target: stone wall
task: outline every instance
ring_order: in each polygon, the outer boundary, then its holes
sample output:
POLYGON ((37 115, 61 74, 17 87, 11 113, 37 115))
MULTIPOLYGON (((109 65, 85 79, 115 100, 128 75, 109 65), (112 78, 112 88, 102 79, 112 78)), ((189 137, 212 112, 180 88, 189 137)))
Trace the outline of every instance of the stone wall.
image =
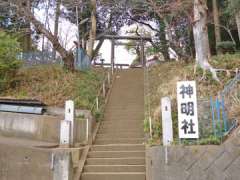
POLYGON ((172 146, 168 148, 168 164, 166 164, 165 159, 165 150, 163 146, 148 147, 146 155, 147 175, 147 180, 240 180, 240 129, 237 129, 231 137, 223 144, 219 146, 172 146))

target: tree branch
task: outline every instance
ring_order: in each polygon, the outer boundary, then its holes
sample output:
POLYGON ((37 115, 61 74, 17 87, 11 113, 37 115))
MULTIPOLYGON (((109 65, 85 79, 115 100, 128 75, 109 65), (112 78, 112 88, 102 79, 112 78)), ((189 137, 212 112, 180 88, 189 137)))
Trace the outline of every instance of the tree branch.
POLYGON ((35 18, 31 11, 27 8, 24 7, 21 2, 16 2, 17 4, 17 11, 18 15, 25 17, 27 19, 34 25, 35 29, 45 35, 52 44, 55 50, 58 51, 62 58, 66 67, 72 70, 74 69, 74 57, 72 52, 68 52, 60 43, 58 38, 54 36, 51 32, 47 30, 41 22, 35 18))
POLYGON ((138 20, 132 17, 130 17, 131 20, 143 25, 147 26, 148 27, 152 30, 159 33, 161 32, 157 29, 153 27, 148 23, 141 21, 138 20))

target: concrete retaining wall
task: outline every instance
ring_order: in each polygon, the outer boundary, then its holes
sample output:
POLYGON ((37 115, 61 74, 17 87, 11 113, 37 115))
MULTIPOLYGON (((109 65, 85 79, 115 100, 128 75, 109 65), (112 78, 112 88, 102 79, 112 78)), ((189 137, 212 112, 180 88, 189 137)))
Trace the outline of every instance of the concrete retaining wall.
POLYGON ((160 146, 150 147, 147 148, 146 158, 147 172, 147 180, 240 180, 240 130, 238 129, 223 145, 219 146, 189 146, 185 147, 181 146, 172 146, 168 148, 168 164, 165 163, 165 152, 164 147, 160 146))
MULTIPOLYGON (((54 113, 48 113, 48 115, 42 115, 22 114, 14 113, 0 112, 0 135, 4 136, 13 137, 18 137, 50 142, 59 142, 60 132, 60 124, 64 117, 64 109, 53 109, 52 112, 54 113)), ((95 123, 89 111, 77 111, 77 116, 84 115, 84 119, 77 119, 75 124, 76 132, 76 141, 80 143, 86 141, 86 121, 85 119, 89 119, 89 134, 90 136, 95 123)))
POLYGON ((0 179, 3 180, 52 180, 53 178, 53 172, 51 169, 51 161, 52 153, 49 151, 42 151, 25 147, 14 147, 5 144, 4 146, 0 145, 0 179))
POLYGON ((73 169, 72 165, 79 161, 81 151, 79 150, 66 151, 59 149, 44 149, 15 144, 0 143, 0 180, 65 180, 64 175, 69 174, 70 180, 73 175, 73 169), (69 169, 63 167, 65 159, 69 159, 69 169), (73 154, 78 154, 74 160, 73 154))

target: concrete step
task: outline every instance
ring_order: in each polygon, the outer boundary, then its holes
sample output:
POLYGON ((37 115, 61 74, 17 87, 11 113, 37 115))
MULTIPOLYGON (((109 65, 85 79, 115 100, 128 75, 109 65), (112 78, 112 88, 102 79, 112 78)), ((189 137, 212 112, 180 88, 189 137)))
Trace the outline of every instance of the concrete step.
POLYGON ((114 133, 105 133, 97 134, 97 137, 100 138, 110 138, 108 137, 117 138, 144 138, 144 134, 143 132, 141 133, 130 133, 132 132, 126 133, 116 133, 112 132, 114 133))
POLYGON ((135 109, 140 111, 144 106, 144 101, 129 102, 125 100, 123 100, 122 99, 123 103, 121 103, 121 99, 112 100, 112 98, 107 105, 107 111, 114 111, 114 110, 122 112, 120 111, 128 111, 132 109, 133 110, 135 109))
POLYGON ((87 173, 83 173, 81 177, 81 180, 145 180, 146 176, 145 173, 139 172, 125 172, 109 173, 105 172, 101 173, 91 172, 85 172, 87 173))
POLYGON ((145 165, 145 156, 144 158, 140 157, 133 157, 129 158, 88 158, 86 162, 86 165, 145 165))
POLYGON ((139 144, 127 144, 129 145, 123 144, 119 144, 115 145, 93 145, 91 148, 92 151, 145 151, 145 145, 139 144))
POLYGON ((141 104, 137 104, 136 106, 136 104, 131 107, 129 107, 129 106, 125 104, 125 107, 124 104, 121 104, 119 108, 117 105, 112 106, 108 106, 107 104, 107 108, 108 107, 105 112, 109 113, 108 112, 116 111, 120 112, 118 111, 126 111, 128 110, 130 112, 141 112, 141 110, 143 110, 138 107, 143 107, 145 106, 141 104))
POLYGON ((88 165, 84 167, 84 172, 145 172, 145 170, 146 170, 144 165, 88 165))
POLYGON ((128 128, 116 128, 118 129, 114 128, 115 129, 109 128, 99 128, 99 129, 98 133, 102 134, 106 134, 111 133, 109 134, 114 133, 143 133, 144 129, 143 131, 143 128, 133 128, 135 129, 131 128, 127 129, 128 128))
POLYGON ((135 157, 145 157, 145 151, 91 151, 88 153, 88 157, 91 158, 118 158, 135 157))
POLYGON ((115 123, 117 124, 111 123, 113 124, 102 124, 100 127, 100 129, 114 129, 118 128, 123 129, 142 129, 144 128, 143 124, 139 123, 135 124, 136 123, 115 123))
POLYGON ((95 142, 95 144, 99 145, 110 144, 143 144, 144 142, 144 138, 97 138, 95 142))
POLYGON ((112 125, 125 124, 129 124, 133 125, 134 124, 138 124, 142 125, 144 123, 143 120, 137 119, 121 119, 115 120, 118 118, 116 118, 109 120, 105 120, 101 122, 101 125, 112 125))
MULTIPOLYGON (((116 117, 120 116, 118 117, 123 118, 125 119, 127 117, 132 116, 136 118, 144 116, 143 112, 137 113, 130 113, 126 110, 127 111, 122 110, 124 111, 119 111, 119 113, 115 112, 109 112, 105 114, 106 116, 106 117, 115 115, 115 117, 116 117)), ((129 117, 128 119, 130 119, 129 117)))
POLYGON ((139 123, 143 124, 144 120, 143 122, 143 118, 136 118, 136 117, 129 119, 131 118, 119 118, 115 117, 111 118, 109 117, 105 117, 104 121, 102 121, 102 125, 104 123, 108 124, 123 123, 139 123))
POLYGON ((137 122, 135 121, 142 122, 143 124, 144 118, 143 116, 136 117, 138 116, 132 116, 120 117, 112 115, 113 116, 105 116, 105 117, 104 121, 109 122, 109 121, 118 122, 126 123, 129 122, 137 122))
POLYGON ((144 116, 142 114, 138 115, 136 115, 128 114, 123 116, 115 114, 117 113, 113 113, 110 115, 105 115, 107 114, 103 115, 107 118, 104 119, 106 120, 123 121, 121 120, 126 121, 142 121, 143 123, 144 116))

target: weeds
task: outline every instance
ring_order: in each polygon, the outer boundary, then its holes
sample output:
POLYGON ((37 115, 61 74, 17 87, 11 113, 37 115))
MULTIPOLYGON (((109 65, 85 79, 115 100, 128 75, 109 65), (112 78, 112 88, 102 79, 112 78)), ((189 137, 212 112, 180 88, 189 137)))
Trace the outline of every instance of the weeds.
MULTIPOLYGON (((178 134, 178 127, 177 114, 176 85, 177 81, 186 80, 197 80, 197 95, 199 99, 209 99, 210 96, 215 96, 219 91, 223 89, 223 86, 216 82, 212 77, 211 73, 209 72, 206 73, 206 80, 200 80, 202 76, 203 71, 198 67, 197 72, 194 76, 194 64, 187 64, 180 62, 166 62, 153 67, 149 69, 150 89, 150 97, 151 115, 153 118, 153 129, 154 139, 158 140, 162 138, 161 119, 161 114, 158 109, 159 109, 159 103, 161 98, 167 96, 171 98, 172 104, 172 114, 173 124, 174 138, 177 138, 178 134)), ((216 68, 230 70, 234 70, 239 67, 240 61, 240 54, 235 54, 231 55, 227 54, 226 55, 214 56, 210 63, 216 68)), ((208 135, 212 134, 210 131, 207 136, 203 136, 203 139, 198 143, 203 144, 219 144, 219 139, 208 135)), ((227 71, 218 73, 218 75, 222 83, 225 84, 232 78, 236 75, 234 71, 229 75, 227 71)))
POLYGON ((104 76, 104 71, 99 69, 95 69, 85 72, 69 72, 57 65, 43 65, 25 69, 21 69, 14 80, 17 82, 15 87, 8 88, 5 92, 2 92, 1 96, 4 96, 18 98, 22 98, 37 99, 42 101, 50 106, 57 106, 64 107, 65 101, 71 99, 75 101, 76 108, 86 109, 90 109, 95 99, 104 76))

